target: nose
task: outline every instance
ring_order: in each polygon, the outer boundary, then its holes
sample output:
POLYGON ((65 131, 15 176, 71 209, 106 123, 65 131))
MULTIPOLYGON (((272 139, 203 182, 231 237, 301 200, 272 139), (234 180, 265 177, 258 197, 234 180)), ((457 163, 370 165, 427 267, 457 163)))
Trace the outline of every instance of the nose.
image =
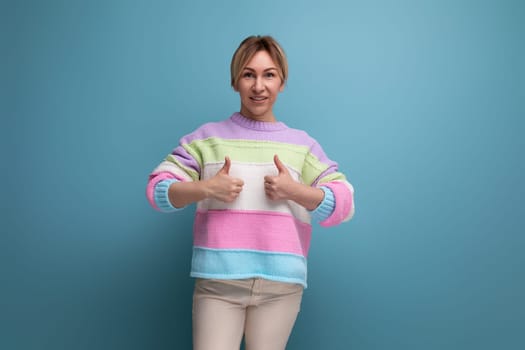
POLYGON ((254 81, 252 88, 255 92, 260 92, 264 90, 264 85, 262 79, 263 78, 257 77, 254 81))

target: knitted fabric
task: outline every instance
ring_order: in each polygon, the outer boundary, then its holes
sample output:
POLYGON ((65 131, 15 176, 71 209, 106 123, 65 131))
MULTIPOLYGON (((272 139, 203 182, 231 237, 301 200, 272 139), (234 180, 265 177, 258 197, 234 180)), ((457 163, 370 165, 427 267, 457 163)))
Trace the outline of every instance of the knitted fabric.
MULTIPOLYGON (((180 182, 175 179, 168 179, 157 182, 155 186, 153 198, 154 198, 154 206, 156 206, 159 211, 166 212, 172 212, 184 209, 182 208, 177 208, 173 206, 169 200, 168 194, 170 185, 175 182, 180 182)), ((310 211, 312 218, 317 222, 324 221, 330 217, 335 207, 335 199, 332 190, 325 186, 321 186, 320 189, 325 193, 322 201, 315 210, 310 211)))
POLYGON ((312 216, 322 219, 321 226, 333 226, 350 219, 354 214, 353 187, 339 170, 336 163, 328 158, 319 144, 304 131, 290 128, 281 122, 258 122, 236 113, 222 122, 207 123, 181 139, 178 147, 150 174, 147 190, 147 197, 153 207, 162 211, 174 211, 167 197, 167 189, 173 181, 194 181, 212 178, 222 167, 226 156, 231 159, 230 175, 244 180, 244 186, 238 198, 230 204, 207 198, 197 203, 194 226, 191 276, 200 278, 237 279, 258 277, 284 282, 307 284, 307 258, 310 245, 312 229, 311 222, 312 216), (322 188, 325 193, 324 205, 311 212, 291 200, 271 200, 266 197, 264 189, 264 176, 278 174, 273 158, 276 153, 295 180, 310 186, 322 188))

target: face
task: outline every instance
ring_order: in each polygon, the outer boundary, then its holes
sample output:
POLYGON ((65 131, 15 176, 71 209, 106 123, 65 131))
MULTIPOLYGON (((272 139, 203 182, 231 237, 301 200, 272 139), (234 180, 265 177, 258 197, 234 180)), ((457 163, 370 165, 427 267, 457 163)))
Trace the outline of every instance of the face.
POLYGON ((264 51, 258 51, 248 63, 241 73, 239 80, 235 89, 239 93, 241 101, 241 114, 248 118, 259 121, 274 122, 275 120, 272 109, 279 92, 283 91, 284 85, 279 75, 277 66, 273 61, 268 53, 264 51))

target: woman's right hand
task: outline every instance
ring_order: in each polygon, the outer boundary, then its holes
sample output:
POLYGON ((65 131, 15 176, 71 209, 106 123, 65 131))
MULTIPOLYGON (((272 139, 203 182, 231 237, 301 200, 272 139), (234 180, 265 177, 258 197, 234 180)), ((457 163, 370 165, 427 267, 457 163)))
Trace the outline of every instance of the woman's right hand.
POLYGON ((213 177, 207 180, 193 181, 182 181, 172 183, 168 191, 168 196, 171 203, 175 208, 181 208, 189 204, 197 202, 207 198, 210 198, 224 202, 233 202, 239 195, 242 190, 244 183, 241 179, 235 178, 229 175, 231 163, 229 157, 225 157, 225 164, 213 177))
POLYGON ((230 158, 226 155, 224 166, 217 172, 215 176, 206 181, 206 197, 229 203, 234 201, 239 195, 242 190, 244 183, 242 179, 236 178, 229 175, 231 164, 230 158))

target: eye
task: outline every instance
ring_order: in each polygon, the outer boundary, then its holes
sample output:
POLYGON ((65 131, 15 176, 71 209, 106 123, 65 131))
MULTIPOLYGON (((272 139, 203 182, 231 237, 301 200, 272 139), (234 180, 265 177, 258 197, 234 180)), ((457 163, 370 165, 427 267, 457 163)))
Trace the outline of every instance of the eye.
POLYGON ((268 78, 273 78, 275 77, 275 73, 273 72, 268 72, 264 75, 268 78))
POLYGON ((242 76, 244 78, 253 78, 254 76, 254 74, 253 73, 249 71, 245 71, 242 76))

